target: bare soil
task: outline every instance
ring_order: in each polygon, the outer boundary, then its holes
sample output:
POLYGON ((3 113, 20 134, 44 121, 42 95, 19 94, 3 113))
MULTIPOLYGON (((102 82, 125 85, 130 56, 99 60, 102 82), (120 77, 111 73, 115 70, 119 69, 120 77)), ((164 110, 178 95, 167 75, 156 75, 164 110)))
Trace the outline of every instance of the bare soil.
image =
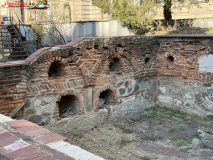
POLYGON ((181 111, 159 106, 154 106, 156 107, 147 108, 144 112, 132 117, 128 117, 117 122, 108 122, 99 127, 95 126, 90 130, 82 134, 72 135, 66 135, 69 139, 69 143, 80 147, 107 160, 152 160, 156 159, 163 160, 177 160, 181 159, 188 160, 197 160, 204 159, 213 160, 213 122, 204 117, 193 116, 181 111), (196 138, 202 141, 204 145, 201 145, 201 148, 193 148, 191 143, 193 138, 196 138), (199 129, 208 133, 203 137, 198 131, 199 129))

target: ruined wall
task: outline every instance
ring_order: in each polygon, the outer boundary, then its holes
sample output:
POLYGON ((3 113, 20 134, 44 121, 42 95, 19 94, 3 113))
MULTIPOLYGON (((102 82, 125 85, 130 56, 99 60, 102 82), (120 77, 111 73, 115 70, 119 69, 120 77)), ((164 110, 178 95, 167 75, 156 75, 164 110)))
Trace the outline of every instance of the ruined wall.
POLYGON ((27 64, 20 62, 16 62, 16 64, 10 63, 3 66, 0 65, 0 113, 5 115, 13 117, 14 115, 14 110, 16 113, 16 110, 21 108, 23 106, 25 98, 26 92, 27 81, 29 77, 28 71, 29 73, 29 67, 27 64))
POLYGON ((38 124, 48 126, 48 128, 59 133, 75 133, 87 130, 106 121, 115 121, 123 117, 139 113, 145 108, 157 104, 180 109, 189 112, 205 116, 213 113, 213 103, 212 96, 213 92, 212 79, 213 79, 212 50, 213 39, 209 36, 186 36, 178 35, 166 36, 138 36, 120 37, 88 38, 78 38, 65 45, 50 48, 46 47, 39 50, 34 53, 24 61, 9 64, 1 65, 0 98, 0 113, 16 118, 23 118, 38 124))
POLYGON ((26 92, 23 118, 41 125, 47 125, 57 121, 59 122, 53 124, 55 129, 57 125, 62 127, 65 119, 69 118, 69 123, 65 123, 66 125, 70 124, 68 132, 75 128, 76 131, 83 131, 91 128, 92 125, 96 125, 108 119, 113 121, 125 116, 135 114, 154 103, 155 90, 156 86, 156 54, 158 42, 152 37, 135 36, 135 37, 101 38, 80 38, 65 45, 52 48, 45 48, 38 51, 25 60, 31 64, 32 71, 30 73, 30 77, 27 83, 27 88, 26 92), (100 97, 105 99, 104 105, 100 107, 100 97))
POLYGON ((212 68, 212 59, 213 61, 212 53, 213 41, 212 37, 204 36, 161 36, 159 40, 160 44, 160 47, 157 53, 158 64, 157 74, 158 78, 157 89, 158 100, 159 104, 182 109, 189 112, 205 116, 213 113, 212 98, 213 91, 212 86, 213 75, 212 68))

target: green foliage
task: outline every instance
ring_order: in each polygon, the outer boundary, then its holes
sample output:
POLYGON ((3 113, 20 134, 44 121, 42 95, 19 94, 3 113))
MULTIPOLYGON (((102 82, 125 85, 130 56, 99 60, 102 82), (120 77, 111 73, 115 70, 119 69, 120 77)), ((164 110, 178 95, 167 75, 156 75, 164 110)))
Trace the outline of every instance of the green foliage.
MULTIPOLYGON (((69 18, 66 12, 60 12, 61 8, 62 8, 59 0, 53 0, 51 4, 51 7, 47 10, 30 10, 31 14, 31 17, 29 17, 29 20, 32 26, 32 28, 34 31, 33 38, 34 36, 35 40, 38 40, 38 45, 37 47, 38 49, 44 47, 51 47, 57 45, 61 45, 65 44, 65 41, 62 35, 63 29, 62 24, 67 23, 69 22, 69 18), (44 43, 43 43, 42 38, 45 37, 49 40, 44 43)), ((46 4, 47 2, 47 0, 42 0, 37 3, 41 4, 46 4)), ((68 2, 65 2, 64 4, 65 6, 63 7, 68 7, 68 2)))
POLYGON ((201 139, 200 135, 196 133, 194 135, 190 136, 182 137, 182 138, 178 136, 171 138, 169 139, 173 141, 180 146, 184 144, 191 144, 193 138, 201 139))
POLYGON ((191 120, 191 116, 188 113, 177 110, 170 108, 158 106, 153 106, 155 107, 147 108, 145 109, 146 113, 141 114, 140 119, 143 121, 147 121, 149 123, 156 123, 160 124, 167 123, 171 123, 173 121, 178 121, 176 120, 183 121, 191 120))
POLYGON ((180 152, 189 153, 187 150, 180 148, 177 150, 180 152))
POLYGON ((121 1, 113 0, 111 4, 111 0, 94 0, 93 3, 93 5, 95 5, 101 8, 104 13, 107 13, 112 16, 113 19, 118 20, 131 27, 135 33, 140 32, 138 31, 142 28, 140 27, 151 27, 153 23, 153 17, 155 14, 154 6, 156 6, 156 3, 153 1, 147 0, 143 0, 143 2, 139 4, 135 5, 134 4, 132 0, 123 0, 121 1))
POLYGON ((164 19, 166 23, 164 23, 166 26, 169 25, 172 18, 172 12, 171 8, 180 9, 184 7, 189 7, 189 8, 195 5, 199 8, 199 4, 197 0, 93 0, 93 5, 95 5, 101 8, 103 13, 106 13, 112 16, 113 19, 118 20, 122 22, 137 34, 145 33, 149 28, 153 26, 154 22, 154 17, 156 14, 157 8, 163 8, 164 19))
POLYGON ((133 131, 132 127, 118 124, 114 124, 114 126, 120 129, 125 133, 130 133, 128 134, 133 133, 133 131))
POLYGON ((169 130, 168 129, 168 133, 173 133, 177 130, 173 128, 169 130))
POLYGON ((142 160, 150 160, 152 159, 148 156, 143 156, 139 158, 142 160))
POLYGON ((182 132, 183 131, 185 130, 185 127, 183 126, 178 129, 178 130, 182 132))

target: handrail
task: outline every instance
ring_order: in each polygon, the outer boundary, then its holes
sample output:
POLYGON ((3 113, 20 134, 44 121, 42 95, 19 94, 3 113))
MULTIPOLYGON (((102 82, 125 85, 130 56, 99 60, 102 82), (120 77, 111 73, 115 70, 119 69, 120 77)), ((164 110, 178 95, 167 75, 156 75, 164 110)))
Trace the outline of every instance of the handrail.
MULTIPOLYGON (((25 50, 26 49, 28 48, 26 46, 25 43, 23 43, 20 36, 17 38, 17 40, 18 42, 20 37, 20 41, 23 45, 25 50)), ((18 35, 17 31, 18 32, 15 28, 16 27, 12 26, 17 35, 18 35)), ((28 55, 26 56, 29 56, 30 55, 28 50, 27 49, 28 55)))
POLYGON ((11 38, 9 38, 5 37, 8 47, 10 51, 11 54, 12 52, 12 51, 11 47, 8 42, 7 40, 11 38))
MULTIPOLYGON (((7 62, 7 58, 6 60, 4 53, 4 49, 2 48, 0 46, 0 49, 3 51, 1 53, 3 54, 1 54, 5 62, 7 62)), ((3 47, 4 44, 2 40, 2 47, 3 47)), ((1 34, 2 36, 2 32, 1 30, 1 34)), ((2 37, 1 36, 1 38, 2 38, 2 37)))
MULTIPOLYGON (((26 34, 29 40, 30 40, 29 36, 26 31, 23 24, 16 13, 15 10, 13 9, 13 7, 9 7, 12 8, 12 10, 15 14, 19 21, 19 30, 20 30, 20 23, 22 25, 25 32, 25 38, 26 38, 26 34)), ((36 52, 37 49, 36 49, 35 45, 31 41, 29 41, 33 47, 36 52)), ((13 17, 12 17, 12 20, 13 20, 13 17)), ((12 14, 12 16, 14 15, 12 14)), ((13 22, 13 21, 12 21, 13 22)))

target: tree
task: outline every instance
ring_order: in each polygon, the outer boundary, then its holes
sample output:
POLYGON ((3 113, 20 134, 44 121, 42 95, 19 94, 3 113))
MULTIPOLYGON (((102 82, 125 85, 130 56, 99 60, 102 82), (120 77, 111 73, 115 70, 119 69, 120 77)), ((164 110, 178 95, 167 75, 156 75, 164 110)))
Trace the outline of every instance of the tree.
POLYGON ((101 8, 104 13, 107 13, 113 17, 111 18, 118 20, 122 22, 132 30, 136 33, 137 33, 141 32, 141 28, 143 28, 143 32, 148 28, 152 26, 153 21, 153 17, 155 14, 155 10, 154 6, 156 6, 156 3, 153 1, 147 0, 139 1, 138 3, 134 3, 134 1, 130 0, 124 0, 120 1, 114 0, 94 0, 93 3, 95 5, 101 8))
POLYGON ((156 8, 161 7, 163 7, 164 21, 164 25, 166 26, 171 25, 172 16, 172 12, 171 10, 172 6, 179 7, 181 7, 186 4, 187 1, 187 5, 191 6, 192 5, 198 5, 197 0, 93 0, 93 5, 95 5, 101 8, 104 13, 107 13, 112 16, 113 19, 118 20, 122 22, 135 32, 137 34, 145 33, 147 30, 153 26, 154 22, 153 18, 156 14, 156 8))

